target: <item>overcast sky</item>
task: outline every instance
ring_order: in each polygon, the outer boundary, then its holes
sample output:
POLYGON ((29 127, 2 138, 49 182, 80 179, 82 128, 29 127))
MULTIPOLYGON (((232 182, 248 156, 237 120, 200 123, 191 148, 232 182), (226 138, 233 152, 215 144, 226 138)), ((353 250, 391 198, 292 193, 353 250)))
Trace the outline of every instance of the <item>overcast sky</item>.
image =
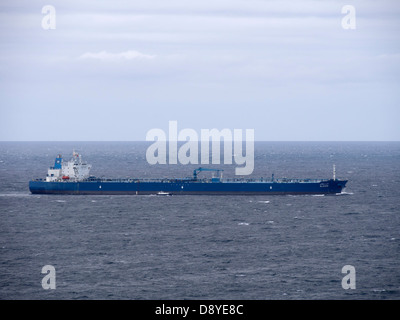
POLYGON ((199 132, 203 129, 255 129, 255 140, 282 141, 400 140, 400 3, 396 0, 335 1, 237 0, 59 1, 6 1, 0 1, 0 140, 108 140, 144 140, 149 129, 158 128, 168 131, 168 120, 178 120, 178 129, 191 128, 199 132), (346 15, 341 12, 343 5, 353 5, 356 11, 356 29, 343 29, 342 20, 346 15), (42 21, 47 16, 41 11, 44 5, 52 5, 56 11, 56 29, 43 30, 42 21))

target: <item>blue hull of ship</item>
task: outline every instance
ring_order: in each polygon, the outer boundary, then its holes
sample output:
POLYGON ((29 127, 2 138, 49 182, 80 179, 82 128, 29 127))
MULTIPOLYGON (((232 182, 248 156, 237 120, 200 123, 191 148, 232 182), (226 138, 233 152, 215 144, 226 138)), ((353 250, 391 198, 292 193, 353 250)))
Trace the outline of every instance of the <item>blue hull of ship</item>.
POLYGON ((316 182, 216 182, 184 181, 186 180, 172 182, 154 181, 122 181, 103 180, 72 182, 73 181, 52 182, 47 182, 43 180, 34 180, 29 182, 29 189, 32 194, 74 194, 87 195, 91 194, 108 195, 118 194, 122 195, 129 194, 139 195, 154 194, 161 192, 166 192, 175 195, 236 195, 264 195, 287 194, 332 194, 341 193, 347 182, 346 180, 335 180, 332 179, 316 182))

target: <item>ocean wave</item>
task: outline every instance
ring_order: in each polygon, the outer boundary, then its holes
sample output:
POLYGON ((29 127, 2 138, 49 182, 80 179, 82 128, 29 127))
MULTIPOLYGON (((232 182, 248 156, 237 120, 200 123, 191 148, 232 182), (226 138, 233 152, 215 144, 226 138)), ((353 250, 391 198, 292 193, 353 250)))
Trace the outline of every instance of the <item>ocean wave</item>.
POLYGON ((22 192, 24 193, 20 192, 22 193, 0 193, 0 197, 28 197, 32 195, 30 193, 22 192))

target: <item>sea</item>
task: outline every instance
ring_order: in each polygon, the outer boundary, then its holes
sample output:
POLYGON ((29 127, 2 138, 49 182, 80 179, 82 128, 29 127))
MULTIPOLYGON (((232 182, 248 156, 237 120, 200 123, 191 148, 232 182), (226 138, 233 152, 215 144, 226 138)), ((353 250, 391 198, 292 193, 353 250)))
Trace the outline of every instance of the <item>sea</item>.
MULTIPOLYGON (((400 142, 255 142, 255 168, 250 178, 284 178, 331 178, 334 164, 338 179, 348 179, 347 188, 341 194, 321 196, 305 195, 237 196, 69 195, 31 195, 28 188, 29 179, 43 178, 59 153, 68 161, 75 149, 92 167, 91 175, 108 178, 181 178, 190 176, 199 165, 167 164, 150 165, 145 158, 149 142, 0 142, 0 300, 204 300, 398 300, 400 296, 400 142)), ((223 168, 224 177, 234 177, 237 164, 208 165, 211 168, 223 168)), ((201 172, 206 178, 211 172, 201 172)))

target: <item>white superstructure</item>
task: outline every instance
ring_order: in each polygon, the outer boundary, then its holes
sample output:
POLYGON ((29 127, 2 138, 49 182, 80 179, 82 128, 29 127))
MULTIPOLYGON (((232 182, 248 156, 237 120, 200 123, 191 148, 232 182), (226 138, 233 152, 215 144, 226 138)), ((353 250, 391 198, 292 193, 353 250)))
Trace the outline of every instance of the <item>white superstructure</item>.
POLYGON ((48 169, 48 173, 46 179, 47 182, 67 180, 80 181, 89 178, 90 168, 91 170, 91 165, 86 163, 82 161, 81 155, 80 155, 74 151, 72 159, 67 162, 64 162, 61 155, 56 158, 54 166, 48 169))

